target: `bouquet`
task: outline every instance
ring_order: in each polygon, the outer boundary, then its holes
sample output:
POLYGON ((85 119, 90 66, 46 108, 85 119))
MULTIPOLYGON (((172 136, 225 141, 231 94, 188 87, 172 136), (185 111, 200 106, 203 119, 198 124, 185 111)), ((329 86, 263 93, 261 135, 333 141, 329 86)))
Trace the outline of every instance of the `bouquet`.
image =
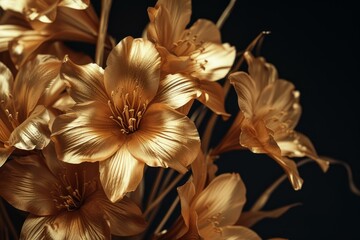
MULTIPOLYGON (((304 184, 297 168, 309 162, 314 162, 326 173, 330 164, 343 162, 318 155, 310 139, 295 129, 301 115, 300 94, 292 82, 283 79, 275 66, 255 51, 269 32, 260 32, 244 49, 238 50, 230 43, 221 41, 221 29, 236 2, 231 0, 216 23, 205 19, 191 20, 191 0, 160 0, 147 8, 148 22, 141 37, 129 36, 116 41, 107 31, 112 0, 101 1, 101 11, 97 13, 89 1, 20 1, 0 0, 1 13, 0 34, 0 197, 27 216, 19 234, 14 227, 2 202, 1 225, 1 237, 5 239, 243 239, 262 239, 251 227, 266 218, 276 218, 300 204, 292 203, 270 210, 264 208, 273 191, 284 181, 288 181, 294 190, 300 190, 304 184), (232 161, 235 166, 238 159, 223 159, 228 152, 244 152, 266 155, 267 160, 281 167, 284 173, 264 191, 250 209, 244 210, 246 199, 246 186, 239 173, 218 171, 220 161, 232 161), (221 124, 228 124, 228 128, 220 139, 213 134, 221 124), (228 112, 224 101, 230 101, 236 108, 235 112, 228 112), (89 52, 73 42, 94 46, 89 52), (226 99, 230 91, 234 92, 232 100, 226 99)), ((359 194, 358 188, 351 184, 354 193, 359 194)))

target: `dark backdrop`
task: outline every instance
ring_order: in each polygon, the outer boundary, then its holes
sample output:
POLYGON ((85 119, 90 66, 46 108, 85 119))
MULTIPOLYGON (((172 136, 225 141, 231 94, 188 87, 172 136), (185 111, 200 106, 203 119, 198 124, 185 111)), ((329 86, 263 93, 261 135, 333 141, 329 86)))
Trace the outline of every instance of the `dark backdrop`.
MULTIPOLYGON (((311 138, 319 154, 332 157, 348 163, 353 170, 356 184, 360 186, 360 163, 357 155, 359 132, 358 98, 359 94, 356 82, 359 81, 359 16, 354 5, 348 4, 343 1, 321 1, 285 3, 260 3, 256 1, 238 1, 231 15, 222 29, 223 41, 236 46, 241 51, 260 31, 268 30, 273 33, 265 39, 259 52, 278 68, 280 77, 292 81, 300 92, 303 111, 297 130, 303 132, 311 138)), ((302 191, 294 192, 287 181, 277 189, 267 205, 269 209, 299 201, 303 205, 293 209, 277 220, 265 220, 253 228, 264 238, 278 236, 294 239, 360 239, 359 227, 360 205, 360 198, 350 192, 345 169, 339 166, 332 166, 326 174, 322 173, 316 164, 310 164, 301 168, 300 172, 305 181, 302 191)), ((254 201, 268 185, 281 175, 282 171, 271 159, 247 153, 229 153, 224 156, 225 160, 219 161, 220 171, 239 171, 247 187, 247 197, 249 203, 254 201)), ((109 32, 119 40, 128 35, 139 37, 148 21, 146 10, 148 6, 153 6, 156 1, 120 1, 114 0, 111 14, 109 32)), ((216 21, 228 3, 223 0, 211 0, 205 1, 193 0, 193 10, 192 21, 202 17, 216 21)), ((233 100, 227 102, 227 110, 235 110, 236 105, 233 100)), ((220 137, 226 128, 217 128, 216 137, 220 137)))

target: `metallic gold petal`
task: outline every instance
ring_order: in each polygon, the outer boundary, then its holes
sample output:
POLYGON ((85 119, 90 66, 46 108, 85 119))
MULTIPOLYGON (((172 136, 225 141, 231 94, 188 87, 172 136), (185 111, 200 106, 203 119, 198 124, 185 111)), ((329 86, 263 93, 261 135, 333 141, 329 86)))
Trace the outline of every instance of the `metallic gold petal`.
POLYGON ((181 207, 181 213, 185 224, 188 229, 190 226, 190 218, 192 213, 191 212, 195 210, 193 209, 191 209, 191 204, 196 193, 195 186, 191 180, 190 180, 180 187, 177 188, 177 191, 180 199, 181 207))
POLYGON ((189 39, 194 39, 196 43, 206 42, 210 42, 214 43, 221 44, 221 35, 219 30, 216 25, 212 22, 208 20, 204 19, 198 19, 190 28, 183 33, 184 38, 185 36, 189 39))
MULTIPOLYGON (((227 226, 221 228, 221 236, 223 239, 249 240, 261 240, 260 236, 252 230, 248 228, 240 226, 227 226)), ((213 240, 219 239, 214 236, 216 236, 215 234, 210 237, 212 238, 206 238, 210 240, 214 239, 213 240)))
POLYGON ((46 231, 46 225, 49 224, 54 221, 55 217, 53 216, 45 216, 45 217, 33 215, 34 214, 30 214, 26 219, 22 227, 20 237, 22 239, 46 239, 47 236, 46 231))
POLYGON ((139 184, 143 176, 143 172, 144 164, 133 157, 130 153, 126 145, 123 145, 113 156, 105 161, 100 162, 100 179, 105 192, 108 198, 113 202, 115 202, 123 198, 126 193, 130 192, 135 190, 139 184))
POLYGON ((141 39, 142 38, 134 39, 131 37, 127 37, 120 42, 111 52, 107 60, 107 66, 104 75, 105 87, 109 96, 113 96, 114 105, 122 101, 121 94, 116 94, 123 92, 124 94, 133 92, 137 85, 143 100, 151 101, 154 97, 159 87, 160 71, 160 57, 154 45, 150 41, 141 39))
POLYGON ((17 12, 22 13, 23 10, 27 4, 28 0, 0 0, 0 7, 4 10, 11 10, 17 12))
POLYGON ((142 121, 138 130, 131 135, 128 144, 129 150, 134 157, 150 166, 170 167, 182 173, 187 171, 186 167, 194 161, 198 154, 200 147, 200 142, 197 130, 194 124, 190 119, 166 105, 164 104, 157 103, 155 104, 151 104, 144 115, 142 121))
POLYGON ((226 112, 225 107, 225 95, 222 86, 218 83, 204 80, 200 80, 199 82, 198 80, 199 85, 198 87, 201 92, 202 92, 201 96, 196 98, 215 113, 219 115, 222 115, 224 119, 228 119, 230 116, 230 114, 226 112))
POLYGON ((197 62, 188 67, 193 70, 191 75, 202 80, 206 80, 215 81, 224 78, 229 71, 234 62, 235 58, 236 52, 235 48, 230 46, 229 44, 218 44, 207 42, 203 44, 204 50, 199 54, 194 54, 194 60, 197 62))
POLYGON ((154 100, 155 102, 164 103, 170 106, 175 109, 182 107, 193 99, 197 97, 199 91, 196 90, 197 85, 195 81, 184 76, 180 74, 170 74, 160 81, 159 90, 154 100))
POLYGON ((15 149, 12 147, 9 148, 1 147, 1 142, 0 144, 0 167, 4 164, 13 151, 15 149))
POLYGON ((64 212, 63 214, 59 214, 55 219, 44 226, 46 230, 46 236, 50 239, 67 239, 76 240, 74 239, 83 240, 93 239, 104 240, 111 238, 109 223, 104 219, 104 212, 99 209, 100 208, 90 202, 85 204, 82 208, 77 211, 69 212, 64 212))
POLYGON ((117 124, 109 118, 110 114, 110 111, 106 105, 94 102, 89 102, 88 104, 78 105, 73 108, 73 112, 61 115, 53 122, 53 132, 51 138, 55 143, 56 148, 59 159, 71 163, 78 163, 86 161, 92 162, 105 160, 114 154, 124 142, 124 136, 120 131, 117 124))
POLYGON ((1 31, 0 40, 0 52, 2 52, 8 50, 8 45, 10 41, 19 36, 24 32, 29 30, 29 28, 21 26, 8 24, 3 24, 5 25, 0 25, 0 33, 1 31))
POLYGON ((90 4, 90 0, 61 0, 58 4, 58 6, 67 7, 80 10, 82 9, 86 9, 89 5, 90 4))
POLYGON ((200 150, 198 155, 194 162, 191 165, 193 180, 194 185, 197 193, 201 192, 204 189, 207 178, 208 159, 205 157, 204 153, 200 150))
POLYGON ((43 149, 49 143, 50 139, 50 132, 49 125, 50 117, 48 112, 46 108, 42 105, 38 105, 27 119, 23 122, 16 128, 14 130, 11 134, 8 141, 7 145, 16 147, 16 148, 24 150, 43 149))
POLYGON ((7 200, 10 204, 19 209, 25 211, 38 215, 46 215, 55 214, 59 211, 54 203, 53 198, 49 189, 53 189, 54 184, 58 182, 57 176, 52 175, 48 170, 41 158, 35 155, 20 158, 16 158, 4 164, 0 169, 0 193, 3 198, 7 200))
POLYGON ((111 233, 114 235, 123 236, 135 235, 140 233, 146 229, 147 225, 141 211, 139 207, 127 197, 125 196, 122 200, 116 203, 112 203, 105 198, 101 199, 101 205, 110 222, 111 233))
POLYGON ((239 218, 246 200, 245 193, 246 195, 246 189, 244 184, 238 174, 231 174, 229 173, 220 175, 213 180, 197 197, 194 207, 198 215, 198 226, 200 235, 206 232, 209 227, 213 227, 212 223, 216 224, 216 227, 221 227, 234 224, 239 218))
POLYGON ((104 83, 104 70, 96 64, 78 65, 73 62, 66 56, 61 67, 61 77, 66 83, 69 88, 69 92, 71 96, 76 102, 80 103, 90 101, 98 101, 102 102, 106 104, 110 97, 106 93, 104 83))
POLYGON ((285 157, 281 157, 270 155, 284 170, 286 173, 290 182, 295 190, 299 190, 302 188, 303 180, 300 176, 298 171, 297 166, 294 161, 291 160, 285 157))
POLYGON ((0 98, 1 104, 7 103, 12 96, 13 87, 13 83, 14 81, 13 76, 11 72, 6 65, 1 62, 0 63, 0 98))

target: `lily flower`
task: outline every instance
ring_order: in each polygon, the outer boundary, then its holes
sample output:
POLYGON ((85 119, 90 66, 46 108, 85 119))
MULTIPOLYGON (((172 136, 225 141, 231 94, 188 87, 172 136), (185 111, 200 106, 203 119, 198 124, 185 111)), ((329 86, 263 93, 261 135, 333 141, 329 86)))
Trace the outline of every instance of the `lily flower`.
POLYGON ((294 85, 286 80, 279 79, 277 71, 275 67, 267 62, 262 58, 254 58, 248 51, 244 55, 249 67, 249 74, 242 72, 232 73, 229 78, 235 89, 237 94, 240 111, 229 131, 217 148, 213 150, 215 155, 227 150, 242 148, 247 148, 255 153, 265 153, 275 160, 286 172, 293 188, 297 190, 301 188, 303 181, 299 175, 295 162, 289 159, 289 157, 302 157, 306 156, 315 160, 324 171, 328 170, 329 163, 318 156, 312 143, 306 136, 294 130, 301 114, 301 107, 299 103, 299 92, 295 90, 294 85))
POLYGON ((24 222, 21 232, 20 239, 111 239, 111 234, 125 236, 138 234, 145 229, 146 225, 139 207, 125 196, 119 203, 113 203, 108 200, 101 186, 99 179, 98 163, 67 164, 57 159, 54 148, 50 143, 44 151, 45 158, 39 155, 30 155, 23 157, 16 157, 4 165, 0 170, 0 195, 12 205, 19 209, 30 213, 24 222))
POLYGON ((198 100, 218 114, 229 115, 225 112, 224 105, 224 97, 223 90, 220 85, 216 81, 226 76, 230 69, 235 59, 235 48, 226 43, 222 44, 220 31, 215 24, 208 20, 200 19, 193 24, 190 28, 186 28, 190 21, 191 11, 191 0, 159 0, 154 8, 150 7, 148 11, 150 22, 147 28, 147 35, 148 39, 155 43, 158 50, 162 58, 162 63, 161 70, 166 74, 171 74, 180 73, 188 77, 188 81, 193 84, 199 95, 198 100))
MULTIPOLYGON (((160 56, 152 43, 146 40, 127 37, 116 46, 109 55, 105 71, 95 64, 80 66, 73 63, 69 59, 65 59, 61 72, 63 78, 69 88, 70 94, 77 104, 68 113, 61 115, 54 121, 52 139, 55 143, 58 155, 61 160, 71 163, 90 162, 100 161, 100 176, 101 182, 108 197, 113 201, 121 199, 125 193, 135 190, 142 178, 144 165, 155 167, 170 167, 182 173, 187 172, 187 167, 195 159, 200 148, 200 142, 198 133, 194 124, 189 118, 175 110, 178 99, 182 99, 178 88, 172 89, 171 85, 173 77, 181 82, 181 76, 175 75, 167 76, 164 81, 170 83, 163 88, 174 94, 175 98, 171 98, 171 94, 165 94, 158 93, 160 78, 160 56)), ((183 94, 185 101, 190 96, 183 94)))
POLYGON ((0 166, 3 165, 12 152, 16 149, 25 150, 42 149, 50 142, 50 134, 49 123, 52 115, 48 108, 58 101, 61 93, 66 87, 59 77, 59 73, 61 65, 61 61, 49 55, 39 55, 38 57, 24 65, 19 71, 14 81, 11 71, 0 61, 0 166))

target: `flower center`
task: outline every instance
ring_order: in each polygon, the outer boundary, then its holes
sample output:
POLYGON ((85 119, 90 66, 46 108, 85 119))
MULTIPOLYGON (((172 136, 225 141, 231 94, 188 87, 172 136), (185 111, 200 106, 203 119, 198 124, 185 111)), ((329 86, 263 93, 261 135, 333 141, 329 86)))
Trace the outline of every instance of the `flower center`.
POLYGON ((59 210, 64 209, 68 211, 74 211, 80 208, 87 196, 96 191, 97 185, 97 181, 93 180, 85 182, 85 170, 83 173, 83 179, 79 179, 79 174, 75 171, 73 183, 66 173, 59 175, 60 185, 58 182, 55 186, 55 190, 52 193, 53 199, 56 206, 59 210))
POLYGON ((148 100, 142 100, 141 92, 138 85, 136 85, 133 91, 129 93, 130 92, 118 91, 112 91, 111 94, 112 100, 108 100, 108 105, 112 113, 113 114, 109 117, 120 126, 120 131, 124 134, 129 134, 135 132, 139 127, 142 118, 146 110, 148 104, 148 100))

